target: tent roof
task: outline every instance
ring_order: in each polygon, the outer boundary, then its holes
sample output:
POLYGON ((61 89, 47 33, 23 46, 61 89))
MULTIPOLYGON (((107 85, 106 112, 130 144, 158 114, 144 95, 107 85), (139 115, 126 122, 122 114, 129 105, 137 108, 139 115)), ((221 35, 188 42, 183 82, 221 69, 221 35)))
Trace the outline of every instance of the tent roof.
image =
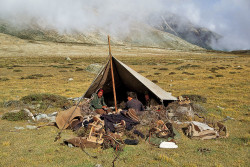
MULTIPOLYGON (((124 95, 124 92, 131 91, 133 91, 140 94, 144 94, 145 91, 147 91, 155 97, 162 102, 166 100, 167 101, 171 100, 176 100, 178 99, 170 94, 172 93, 167 92, 154 83, 148 79, 144 77, 126 65, 114 57, 112 57, 113 67, 114 76, 115 82, 115 86, 117 94, 117 98, 119 99, 119 95, 123 95, 126 99, 126 95, 124 95)), ((104 89, 104 93, 105 99, 108 94, 112 95, 113 88, 112 87, 112 81, 110 69, 110 59, 100 72, 92 83, 84 95, 84 97, 89 98, 90 98, 92 94, 98 90, 99 88, 103 88, 104 89)))

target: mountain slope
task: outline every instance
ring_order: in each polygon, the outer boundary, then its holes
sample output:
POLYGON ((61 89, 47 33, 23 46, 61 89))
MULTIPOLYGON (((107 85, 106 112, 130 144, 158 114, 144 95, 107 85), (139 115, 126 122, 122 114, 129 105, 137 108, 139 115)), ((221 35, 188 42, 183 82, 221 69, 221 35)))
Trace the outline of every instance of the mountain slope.
MULTIPOLYGON (((49 28, 42 28, 36 24, 28 25, 21 27, 16 27, 11 24, 6 22, 0 21, 0 33, 11 35, 23 39, 33 40, 40 41, 46 41, 72 43, 102 44, 107 44, 107 36, 109 33, 99 30, 95 30, 91 32, 81 32, 77 31, 65 32, 59 32, 55 29, 49 28)), ((120 45, 128 45, 148 47, 155 47, 171 49, 190 50, 201 50, 203 49, 186 41, 170 33, 158 30, 146 24, 136 23, 127 33, 115 34, 110 34, 112 37, 112 43, 120 45)))
POLYGON ((157 29, 161 31, 168 32, 181 38, 195 45, 208 49, 212 49, 212 42, 219 40, 221 37, 220 35, 214 32, 213 32, 206 28, 198 26, 192 23, 187 19, 174 14, 169 13, 165 13, 160 16, 158 15, 154 15, 150 17, 148 22, 157 29))

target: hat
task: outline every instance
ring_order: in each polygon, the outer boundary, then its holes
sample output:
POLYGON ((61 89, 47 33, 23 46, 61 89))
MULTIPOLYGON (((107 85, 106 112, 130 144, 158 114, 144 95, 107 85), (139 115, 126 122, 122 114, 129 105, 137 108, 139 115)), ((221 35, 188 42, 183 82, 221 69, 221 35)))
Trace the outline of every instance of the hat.
POLYGON ((137 117, 136 112, 133 108, 129 108, 131 109, 128 109, 127 113, 126 113, 131 119, 135 121, 140 122, 139 118, 137 117))
POLYGON ((127 96, 135 99, 136 97, 137 99, 137 96, 135 92, 127 92, 127 96))
POLYGON ((103 92, 103 89, 99 89, 98 92, 99 94, 99 92, 103 92))

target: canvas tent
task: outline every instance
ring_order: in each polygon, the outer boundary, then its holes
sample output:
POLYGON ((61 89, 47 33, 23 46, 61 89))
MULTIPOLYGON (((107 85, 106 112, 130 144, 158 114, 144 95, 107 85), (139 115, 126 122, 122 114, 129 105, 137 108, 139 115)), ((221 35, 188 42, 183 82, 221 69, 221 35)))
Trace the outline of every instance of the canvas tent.
MULTIPOLYGON (((118 104, 123 101, 127 102, 127 92, 130 91, 136 92, 139 100, 144 101, 144 95, 145 91, 149 92, 152 98, 155 98, 160 104, 162 103, 165 105, 172 101, 176 100, 178 99, 170 94, 172 93, 167 92, 152 82, 135 71, 114 57, 112 57, 113 70, 116 93, 117 102, 118 104)), ((83 96, 86 98, 90 98, 92 94, 100 88, 104 90, 105 103, 106 102, 108 106, 114 106, 114 100, 112 83, 111 70, 111 65, 110 60, 107 63, 99 73, 83 96)))

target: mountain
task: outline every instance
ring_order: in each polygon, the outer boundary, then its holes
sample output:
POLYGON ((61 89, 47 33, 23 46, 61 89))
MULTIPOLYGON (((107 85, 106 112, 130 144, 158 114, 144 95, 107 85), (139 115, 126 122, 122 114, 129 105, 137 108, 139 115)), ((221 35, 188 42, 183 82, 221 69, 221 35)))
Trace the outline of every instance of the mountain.
POLYGON ((159 16, 159 14, 151 16, 148 21, 152 26, 161 31, 167 32, 177 36, 195 45, 208 49, 212 50, 212 42, 214 42, 218 41, 221 37, 220 35, 214 32, 213 32, 206 28, 198 26, 190 22, 187 18, 181 17, 175 14, 169 13, 164 13, 159 16))
MULTIPOLYGON (((17 26, 6 21, 0 19, 0 33, 2 33, 17 37, 21 39, 41 41, 49 41, 63 43, 74 43, 95 44, 107 44, 107 36, 109 33, 99 29, 94 29, 93 31, 83 32, 73 30, 69 32, 60 32, 55 28, 40 26, 36 22, 28 25, 17 26)), ((165 31, 164 29, 156 28, 144 23, 135 22, 130 28, 128 32, 119 34, 110 34, 112 38, 112 43, 118 45, 129 45, 147 47, 154 47, 170 49, 187 50, 202 50, 204 49, 196 45, 190 43, 180 37, 170 32, 165 31)))

